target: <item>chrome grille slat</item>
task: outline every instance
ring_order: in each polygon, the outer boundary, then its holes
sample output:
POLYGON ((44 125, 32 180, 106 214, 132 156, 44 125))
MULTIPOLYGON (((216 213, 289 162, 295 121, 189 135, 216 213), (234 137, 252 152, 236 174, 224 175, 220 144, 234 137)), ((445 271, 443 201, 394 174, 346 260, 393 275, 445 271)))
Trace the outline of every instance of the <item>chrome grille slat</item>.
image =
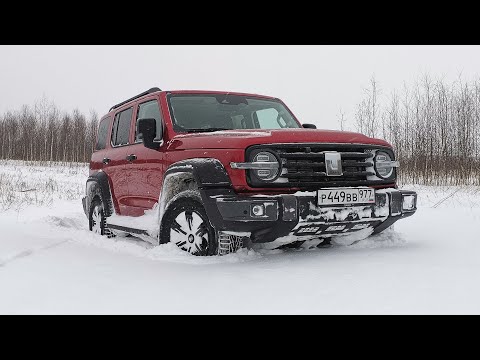
POLYGON ((278 153, 278 154, 281 158, 290 159, 315 159, 324 160, 325 158, 324 154, 318 153, 278 153))
POLYGON ((351 152, 340 152, 342 159, 349 159, 347 158, 355 159, 360 158, 364 159, 368 158, 373 157, 373 154, 369 153, 351 152))
POLYGON ((373 162, 356 162, 346 161, 342 161, 342 166, 345 167, 351 166, 356 167, 371 167, 373 166, 373 162))
POLYGON ((284 168, 290 169, 303 168, 321 168, 325 169, 325 163, 323 162, 317 162, 297 161, 288 161, 284 164, 284 168))
MULTIPOLYGON (((296 167, 315 168, 325 168, 325 163, 323 162, 312 162, 301 160, 297 160, 299 161, 288 161, 284 164, 284 168, 291 169, 298 168, 296 167)), ((346 160, 348 161, 342 161, 342 165, 344 168, 353 167, 372 167, 374 163, 370 162, 353 162, 350 160, 346 160)))

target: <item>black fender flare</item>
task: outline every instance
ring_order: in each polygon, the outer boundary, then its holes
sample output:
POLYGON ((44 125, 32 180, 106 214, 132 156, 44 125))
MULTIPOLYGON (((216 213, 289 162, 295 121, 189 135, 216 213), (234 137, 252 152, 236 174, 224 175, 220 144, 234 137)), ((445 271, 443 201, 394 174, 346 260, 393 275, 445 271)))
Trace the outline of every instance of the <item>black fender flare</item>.
POLYGON ((99 189, 102 198, 104 202, 105 209, 105 216, 111 216, 114 212, 114 210, 108 177, 103 171, 100 171, 88 177, 86 184, 86 208, 87 214, 89 214, 92 201, 99 189))
MULTIPOLYGON (((162 189, 161 199, 164 195, 165 181, 176 174, 188 173, 191 174, 198 188, 210 222, 214 228, 221 229, 224 227, 223 220, 215 201, 214 196, 233 196, 235 195, 230 178, 223 164, 218 159, 212 158, 194 158, 180 161, 170 165, 164 174, 164 186, 162 189)), ((160 208, 160 218, 162 218, 165 208, 160 208)), ((168 205, 162 200, 160 202, 165 207, 168 205)))
POLYGON ((199 189, 215 187, 213 188, 231 188, 232 186, 230 178, 223 165, 218 159, 212 158, 194 158, 180 161, 170 165, 164 174, 164 180, 170 175, 177 173, 191 173, 195 180, 199 189))

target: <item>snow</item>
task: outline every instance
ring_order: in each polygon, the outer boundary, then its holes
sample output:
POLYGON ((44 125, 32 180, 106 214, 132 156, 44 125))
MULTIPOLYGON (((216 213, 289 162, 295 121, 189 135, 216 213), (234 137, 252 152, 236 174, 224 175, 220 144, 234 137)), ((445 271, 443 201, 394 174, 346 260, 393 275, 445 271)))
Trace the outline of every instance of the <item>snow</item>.
POLYGON ((246 314, 480 314, 480 289, 478 279, 480 273, 478 225, 480 221, 480 187, 435 187, 403 186, 419 193, 418 212, 411 217, 397 222, 393 229, 360 241, 346 237, 335 241, 354 244, 310 249, 312 242, 297 250, 242 250, 237 253, 219 257, 194 257, 180 250, 173 244, 154 246, 131 237, 105 238, 88 231, 80 200, 84 191, 87 169, 84 165, 72 168, 29 166, 16 162, 0 162, 0 314, 109 314, 113 313, 130 314, 246 314), (24 193, 17 191, 30 189, 38 189, 24 193), (7 191, 5 185, 16 187, 7 191), (14 201, 5 207, 9 199, 14 201))

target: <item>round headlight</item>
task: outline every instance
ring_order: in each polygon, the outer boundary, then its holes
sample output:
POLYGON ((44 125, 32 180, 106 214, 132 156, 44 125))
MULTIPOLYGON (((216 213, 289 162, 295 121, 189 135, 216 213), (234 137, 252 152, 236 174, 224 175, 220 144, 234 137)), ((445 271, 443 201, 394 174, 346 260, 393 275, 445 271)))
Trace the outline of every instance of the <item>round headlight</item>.
POLYGON ((254 163, 258 162, 265 163, 277 163, 279 166, 275 168, 263 169, 257 169, 253 170, 254 174, 260 179, 266 181, 271 181, 277 178, 278 174, 279 174, 280 166, 277 159, 275 155, 269 152, 260 152, 254 156, 253 161, 254 163))
POLYGON ((381 151, 380 151, 376 153, 375 160, 375 168, 378 175, 382 178, 386 179, 391 177, 394 171, 394 167, 392 165, 392 159, 388 153, 381 151))

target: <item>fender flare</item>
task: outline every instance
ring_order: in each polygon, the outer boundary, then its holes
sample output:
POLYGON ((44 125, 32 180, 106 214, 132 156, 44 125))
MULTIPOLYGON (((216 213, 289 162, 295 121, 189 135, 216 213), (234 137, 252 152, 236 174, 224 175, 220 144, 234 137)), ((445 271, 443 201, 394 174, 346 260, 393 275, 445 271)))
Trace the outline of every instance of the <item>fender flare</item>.
POLYGON ((184 160, 174 163, 168 167, 164 174, 164 181, 159 201, 160 206, 159 217, 159 224, 162 218, 169 201, 164 198, 169 196, 168 190, 165 186, 167 181, 172 177, 186 173, 191 174, 197 186, 199 191, 208 216, 211 223, 215 228, 222 228, 223 224, 223 219, 220 214, 212 195, 221 195, 226 196, 231 195, 235 195, 230 178, 223 164, 218 159, 212 158, 195 158, 184 160))
POLYGON ((170 165, 164 174, 164 180, 170 175, 177 173, 191 173, 195 180, 199 189, 208 188, 231 188, 232 186, 230 178, 223 165, 218 159, 212 158, 195 158, 191 159, 183 160, 170 165))
POLYGON ((97 186, 100 190, 101 195, 105 203, 105 216, 111 216, 115 212, 111 194, 108 176, 102 171, 100 171, 90 176, 89 176, 86 182, 86 207, 87 213, 89 213, 91 204, 96 192, 96 188, 97 186))
POLYGON ((164 175, 164 180, 170 175, 177 173, 183 173, 187 172, 192 174, 199 189, 210 188, 212 187, 217 188, 232 188, 232 183, 223 164, 218 159, 210 158, 198 158, 194 159, 181 160, 169 166, 164 175))

